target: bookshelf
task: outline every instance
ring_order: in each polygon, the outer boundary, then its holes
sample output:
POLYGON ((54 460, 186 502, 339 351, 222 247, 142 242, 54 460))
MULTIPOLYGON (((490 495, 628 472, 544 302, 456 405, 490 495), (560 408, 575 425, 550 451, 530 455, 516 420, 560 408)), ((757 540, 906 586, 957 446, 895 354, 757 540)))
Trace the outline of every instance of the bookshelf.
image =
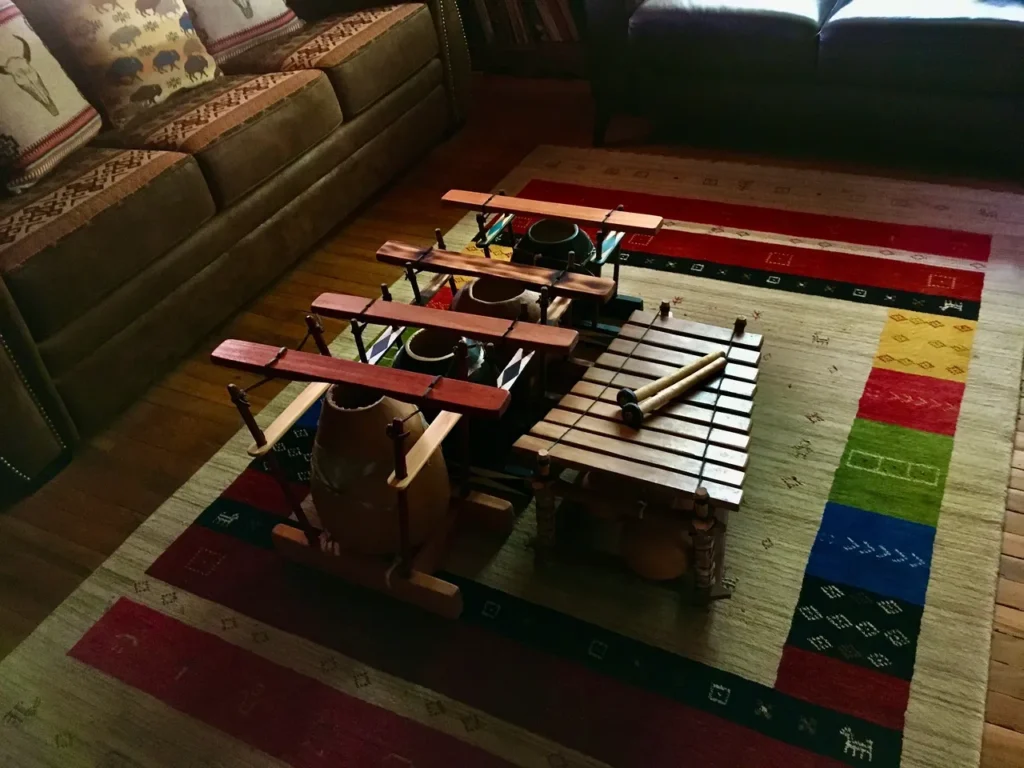
POLYGON ((585 75, 583 50, 581 42, 581 22, 583 18, 583 0, 457 0, 463 19, 474 67, 486 72, 527 76, 548 76, 581 77, 585 75))

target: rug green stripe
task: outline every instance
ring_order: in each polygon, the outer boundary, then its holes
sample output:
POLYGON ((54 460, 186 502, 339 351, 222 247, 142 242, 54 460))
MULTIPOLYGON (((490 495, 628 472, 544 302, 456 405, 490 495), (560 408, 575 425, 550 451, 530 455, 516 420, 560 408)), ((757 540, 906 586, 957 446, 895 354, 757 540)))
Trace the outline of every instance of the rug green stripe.
POLYGON ((854 421, 841 463, 834 477, 829 500, 857 508, 934 526, 938 519, 953 442, 950 437, 858 418, 854 421))

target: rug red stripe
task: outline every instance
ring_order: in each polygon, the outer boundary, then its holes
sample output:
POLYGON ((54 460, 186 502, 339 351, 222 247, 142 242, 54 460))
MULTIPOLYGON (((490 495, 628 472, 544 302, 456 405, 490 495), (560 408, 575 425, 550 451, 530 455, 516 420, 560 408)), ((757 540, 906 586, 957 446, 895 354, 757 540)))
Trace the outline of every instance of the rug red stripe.
POLYGON ((431 689, 610 764, 643 768, 676 767, 684 754, 688 762, 715 768, 750 765, 796 768, 800 766, 835 766, 839 763, 763 735, 732 722, 629 685, 575 663, 544 653, 473 625, 445 620, 377 595, 350 588, 322 574, 289 565, 275 553, 203 528, 191 527, 153 564, 150 575, 291 633, 336 650, 366 664, 431 689))
POLYGON ((891 729, 902 730, 909 698, 910 682, 886 675, 836 659, 787 645, 784 649, 775 686, 777 690, 809 702, 840 712, 849 714, 891 729))
POLYGON ((646 236, 629 236, 624 243, 624 249, 668 256, 675 256, 727 265, 831 281, 838 281, 893 290, 899 290, 963 300, 980 300, 985 275, 980 273, 829 251, 822 251, 663 229, 647 244, 635 245, 646 242, 646 236))
MULTIPOLYGON (((946 297, 955 300, 980 301, 984 280, 982 273, 831 251, 824 251, 665 229, 653 236, 636 234, 625 237, 622 247, 630 253, 686 258, 719 265, 761 270, 769 272, 879 288, 946 297)), ((517 233, 525 232, 531 220, 522 220, 515 225, 517 233)), ((713 268, 707 272, 694 274, 715 274, 713 268)))
POLYGON ((90 629, 70 652, 72 657, 153 696, 172 707, 296 767, 335 765, 368 766, 417 766, 443 768, 454 766, 509 766, 507 762, 483 750, 417 722, 348 695, 152 609, 122 598, 90 629))
POLYGON ((857 417, 950 436, 954 435, 965 385, 957 382, 877 368, 872 368, 859 403, 857 417))
MULTIPOLYGON (((291 514, 291 509, 279 483, 273 476, 249 467, 222 493, 222 498, 245 504, 263 511, 287 517, 291 514)), ((294 498, 301 502, 309 491, 308 486, 300 483, 290 483, 294 498)))
POLYGON ((611 209, 622 203, 628 211, 658 215, 671 219, 782 234, 819 241, 837 241, 979 261, 988 261, 991 245, 991 235, 924 226, 890 223, 729 203, 591 187, 537 179, 530 181, 518 195, 555 202, 585 205, 611 209))

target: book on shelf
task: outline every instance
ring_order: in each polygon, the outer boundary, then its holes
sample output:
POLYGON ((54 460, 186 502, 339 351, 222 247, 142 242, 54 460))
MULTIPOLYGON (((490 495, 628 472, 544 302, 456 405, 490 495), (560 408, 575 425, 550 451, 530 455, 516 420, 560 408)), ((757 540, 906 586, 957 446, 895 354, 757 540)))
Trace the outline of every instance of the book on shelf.
POLYGON ((580 36, 570 8, 570 0, 473 0, 472 4, 485 44, 503 47, 526 47, 539 43, 577 42, 580 36))

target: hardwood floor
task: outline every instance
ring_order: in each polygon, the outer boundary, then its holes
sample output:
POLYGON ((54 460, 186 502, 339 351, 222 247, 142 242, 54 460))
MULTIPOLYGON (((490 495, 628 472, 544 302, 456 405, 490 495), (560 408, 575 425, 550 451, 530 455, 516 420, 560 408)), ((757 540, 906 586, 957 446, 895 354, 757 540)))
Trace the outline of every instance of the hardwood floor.
MULTIPOLYGON (((400 276, 400 270, 374 261, 376 246, 390 237, 427 245, 436 226, 447 230, 463 212, 440 207, 440 195, 450 188, 489 189, 539 143, 589 145, 591 111, 586 88, 582 83, 490 79, 476 83, 479 104, 515 104, 515 110, 476 109, 467 126, 379 195, 227 325, 216 332, 105 431, 85 444, 68 467, 39 491, 0 514, 0 659, 20 642, 150 514, 212 456, 239 427, 238 415, 225 396, 225 385, 242 377, 207 361, 216 342, 228 335, 278 345, 295 345, 306 334, 302 315, 317 294, 327 289, 369 296, 400 276)), ((982 761, 984 768, 1007 768, 1024 765, 1024 415, 1018 422, 992 646, 992 669, 982 761)), ((643 127, 621 120, 611 138, 620 137, 616 148, 677 154, 707 154, 622 142, 623 135, 643 127)), ((250 399, 258 410, 281 389, 273 382, 253 392, 250 399)), ((338 321, 324 320, 330 338, 344 326, 338 321)), ((824 164, 804 161, 783 164, 820 167, 824 164)))

